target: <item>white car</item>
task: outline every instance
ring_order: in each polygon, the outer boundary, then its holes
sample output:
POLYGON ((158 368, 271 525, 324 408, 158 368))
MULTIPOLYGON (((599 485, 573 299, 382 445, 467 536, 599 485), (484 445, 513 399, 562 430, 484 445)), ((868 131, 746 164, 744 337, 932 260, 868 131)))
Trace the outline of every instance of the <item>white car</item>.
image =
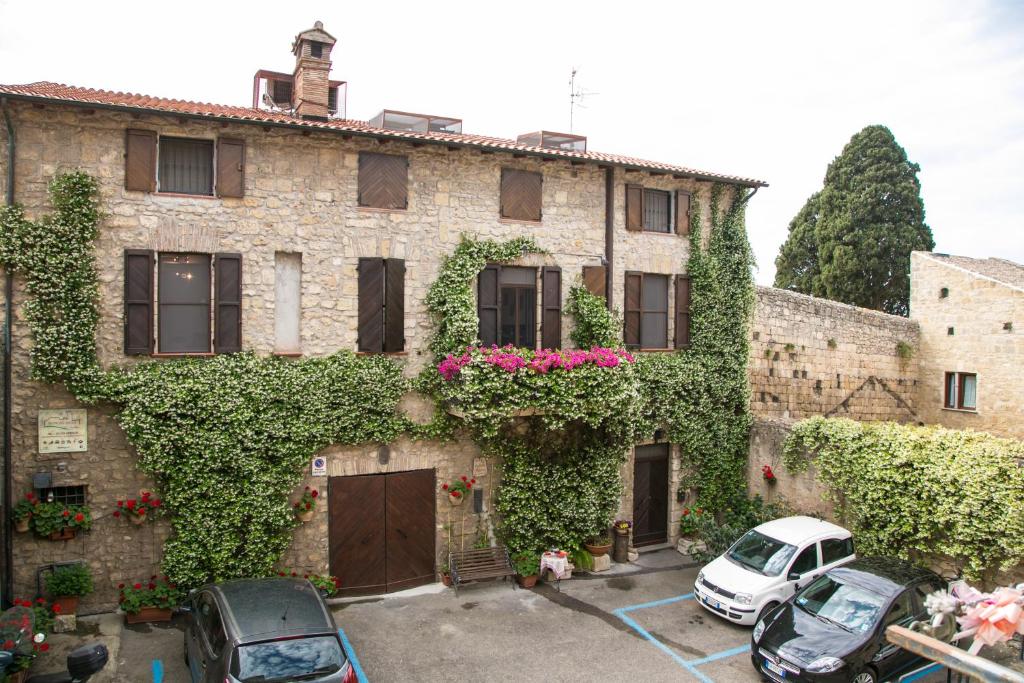
POLYGON ((828 570, 855 559, 853 540, 849 531, 837 525, 808 516, 795 516, 770 521, 751 530, 734 543, 730 549, 699 571, 694 588, 694 597, 704 608, 737 624, 752 626, 777 605, 787 600, 797 591, 828 570))

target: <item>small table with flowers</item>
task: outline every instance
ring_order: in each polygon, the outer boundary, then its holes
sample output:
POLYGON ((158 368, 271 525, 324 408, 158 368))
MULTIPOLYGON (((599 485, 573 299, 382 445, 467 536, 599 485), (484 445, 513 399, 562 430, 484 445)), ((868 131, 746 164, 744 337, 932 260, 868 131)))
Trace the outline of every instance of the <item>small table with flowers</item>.
POLYGON ((555 577, 555 589, 560 591, 560 581, 563 577, 570 576, 572 567, 565 551, 555 550, 557 551, 547 551, 542 554, 540 564, 539 574, 543 576, 546 570, 551 572, 555 577))

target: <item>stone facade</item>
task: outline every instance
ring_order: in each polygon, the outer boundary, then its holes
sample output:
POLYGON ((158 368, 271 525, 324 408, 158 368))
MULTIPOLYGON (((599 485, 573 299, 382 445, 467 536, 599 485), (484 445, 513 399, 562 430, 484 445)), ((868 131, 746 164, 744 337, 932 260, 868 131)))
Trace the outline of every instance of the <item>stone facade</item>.
POLYGON ((924 421, 959 429, 969 428, 1024 440, 1024 392, 1021 388, 1019 367, 1024 361, 1024 266, 1000 259, 975 259, 914 251, 911 260, 911 318, 919 324, 921 332, 920 377, 916 404, 924 421), (963 410, 944 407, 946 373, 975 373, 977 380, 976 410, 963 410))
MULTIPOLYGON (((420 145, 240 124, 187 120, 171 116, 8 102, 18 139, 16 199, 33 219, 50 212, 46 185, 57 172, 80 169, 98 178, 104 216, 96 249, 100 281, 99 357, 104 367, 136 361, 123 353, 124 249, 242 253, 242 320, 244 348, 264 355, 275 352, 275 252, 301 253, 301 353, 320 356, 341 349, 357 350, 357 265, 359 257, 391 257, 405 259, 405 351, 394 356, 412 377, 430 358, 426 347, 432 327, 423 299, 445 256, 454 250, 462 234, 502 240, 521 235, 533 235, 546 254, 525 256, 518 265, 560 265, 563 302, 584 265, 599 265, 605 250, 605 170, 594 165, 534 159, 437 145, 420 145), (125 129, 153 129, 161 135, 213 139, 220 136, 246 140, 244 198, 186 197, 125 190, 124 183, 125 129), (409 156, 409 208, 404 211, 367 209, 356 206, 359 151, 378 151, 409 156), (535 223, 499 219, 499 181, 503 166, 543 172, 543 220, 535 223)), ((69 542, 38 541, 23 533, 15 539, 14 579, 17 595, 35 594, 35 575, 40 564, 86 558, 96 572, 96 593, 83 601, 84 612, 112 608, 118 582, 144 578, 156 572, 167 527, 163 522, 136 527, 110 517, 116 501, 151 485, 135 468, 136 456, 113 419, 112 407, 89 407, 90 451, 51 458, 37 454, 38 410, 76 405, 63 389, 29 381, 30 334, 23 318, 24 282, 15 285, 12 424, 14 491, 28 490, 33 473, 50 470, 56 480, 88 486, 88 503, 96 519, 92 532, 69 542)), ((622 305, 626 269, 668 275, 685 272, 689 238, 672 234, 625 232, 624 194, 627 181, 658 189, 690 191, 702 208, 705 226, 710 222, 710 182, 614 170, 614 301, 622 305)), ((381 466, 368 447, 328 448, 329 474, 362 473, 433 468, 439 483, 470 470, 479 453, 471 441, 443 444, 395 443, 390 464, 381 466)), ((298 570, 327 571, 327 505, 319 507, 315 521, 301 527, 285 564, 298 570)), ((447 543, 448 503, 438 496, 438 558, 447 543)), ((477 521, 456 520, 454 533, 474 534, 477 521)), ((490 501, 498 471, 493 462, 484 484, 490 501)), ((631 491, 631 464, 624 466, 625 491, 631 491)), ((672 482, 678 481, 678 453, 673 453, 672 482)), ((571 322, 564 315, 562 338, 567 341, 571 322)), ((668 339, 672 339, 674 317, 670 300, 668 339)), ((5 176, 6 153, 0 157, 0 179, 5 176)), ((310 484, 326 490, 325 479, 308 480, 310 484)), ((622 510, 631 511, 631 494, 627 493, 622 510)))
POLYGON ((754 415, 759 418, 800 418, 821 415, 867 420, 916 421, 915 400, 919 362, 919 323, 899 317, 775 288, 758 287, 753 321, 749 371, 752 391, 751 404, 754 415))

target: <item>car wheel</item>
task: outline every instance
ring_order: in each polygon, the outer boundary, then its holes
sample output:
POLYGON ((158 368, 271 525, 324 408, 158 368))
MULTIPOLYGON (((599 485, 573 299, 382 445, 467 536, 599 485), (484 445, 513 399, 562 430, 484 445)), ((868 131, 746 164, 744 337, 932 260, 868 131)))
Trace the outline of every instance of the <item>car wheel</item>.
POLYGON ((770 612, 780 604, 775 601, 771 601, 766 603, 759 612, 755 620, 755 625, 759 622, 770 612))
POLYGON ((870 669, 865 669, 856 675, 853 680, 853 683, 876 683, 876 679, 874 671, 870 669))

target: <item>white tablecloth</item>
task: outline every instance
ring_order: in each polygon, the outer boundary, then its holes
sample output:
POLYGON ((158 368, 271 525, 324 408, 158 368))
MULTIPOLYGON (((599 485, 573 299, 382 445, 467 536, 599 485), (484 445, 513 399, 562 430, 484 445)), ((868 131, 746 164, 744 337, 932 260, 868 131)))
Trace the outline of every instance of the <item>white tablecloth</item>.
POLYGON ((540 567, 540 573, 543 577, 545 570, 551 570, 557 579, 561 579, 569 573, 569 557, 559 557, 558 555, 548 552, 544 552, 541 558, 540 567))

